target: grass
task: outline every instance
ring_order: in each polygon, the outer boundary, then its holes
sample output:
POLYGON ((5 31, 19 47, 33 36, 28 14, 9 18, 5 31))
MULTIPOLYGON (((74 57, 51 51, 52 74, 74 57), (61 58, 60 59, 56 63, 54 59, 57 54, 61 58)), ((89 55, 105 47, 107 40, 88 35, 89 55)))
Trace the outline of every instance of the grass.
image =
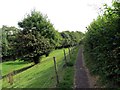
MULTIPOLYGON (((14 81, 13 85, 10 85, 7 80, 8 79, 3 79, 2 82, 3 80, 2 87, 5 88, 49 88, 53 87, 52 88, 56 87, 56 78, 54 68, 53 56, 54 57, 55 55, 56 59, 58 72, 60 80, 61 80, 62 76, 61 70, 62 72, 63 70, 64 60, 64 56, 63 49, 59 49, 61 50, 56 50, 50 53, 49 57, 43 57, 40 64, 36 65, 29 69, 18 74, 13 77, 14 81)), ((67 55, 68 53, 68 49, 66 49, 67 55)))
POLYGON ((1 63, 0 63, 2 67, 2 76, 3 76, 15 70, 17 70, 23 68, 27 66, 29 66, 33 63, 22 62, 24 61, 15 60, 17 61, 9 61, 1 63))
POLYGON ((76 59, 76 57, 78 52, 78 48, 79 47, 75 48, 73 53, 71 57, 71 61, 67 63, 69 64, 68 65, 63 71, 63 77, 61 81, 58 85, 58 88, 70 88, 68 89, 73 88, 74 84, 74 66, 76 59))

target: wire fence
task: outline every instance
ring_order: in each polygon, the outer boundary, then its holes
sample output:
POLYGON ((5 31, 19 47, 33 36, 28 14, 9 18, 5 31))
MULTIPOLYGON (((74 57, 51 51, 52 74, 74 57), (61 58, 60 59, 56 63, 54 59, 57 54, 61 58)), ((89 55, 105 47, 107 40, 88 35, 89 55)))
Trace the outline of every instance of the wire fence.
MULTIPOLYGON (((70 62, 72 55, 74 51, 74 48, 76 47, 70 47, 72 48, 64 49, 63 52, 63 57, 59 58, 59 54, 57 55, 52 59, 48 60, 50 59, 49 58, 45 61, 43 62, 51 61, 52 61, 53 65, 52 67, 51 65, 51 68, 53 72, 53 74, 49 75, 47 80, 42 84, 42 88, 46 88, 46 87, 49 83, 50 80, 53 79, 55 80, 56 77, 56 83, 54 83, 55 88, 58 83, 59 85, 59 83, 62 78, 61 72, 62 72, 65 67, 68 67, 66 66, 68 62, 70 62)), ((13 79, 14 75, 18 74, 14 71, 12 73, 11 71, 8 75, 7 74, 5 78, 3 78, 3 81, 5 81, 11 85, 11 87, 14 87, 14 83, 18 83, 16 84, 22 83, 20 82, 21 78, 20 74, 19 73, 18 78, 14 78, 13 79)), ((36 79, 37 81, 36 77, 33 76, 35 80, 36 79)), ((36 68, 39 66, 35 65, 36 68)), ((45 67, 40 68, 42 69, 45 67)), ((0 81, 2 81, 1 79, 0 81)))

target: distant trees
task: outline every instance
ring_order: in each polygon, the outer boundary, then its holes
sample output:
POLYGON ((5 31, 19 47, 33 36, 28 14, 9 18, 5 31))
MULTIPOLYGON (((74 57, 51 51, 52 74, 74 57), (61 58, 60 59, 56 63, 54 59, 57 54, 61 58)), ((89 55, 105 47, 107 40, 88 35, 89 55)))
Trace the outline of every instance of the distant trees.
POLYGON ((62 45, 63 47, 67 47, 74 46, 80 43, 81 40, 84 35, 82 32, 76 31, 77 32, 71 31, 73 32, 68 31, 64 31, 60 33, 63 39, 62 41, 62 45))
POLYGON ((1 29, 1 31, 2 35, 1 33, 2 38, 2 42, 1 40, 2 44, 1 42, 2 50, 2 56, 4 56, 3 59, 3 61, 5 57, 6 58, 10 59, 10 57, 10 55, 12 59, 13 57, 12 58, 13 52, 13 50, 12 52, 13 48, 13 43, 14 45, 13 39, 15 39, 17 34, 19 31, 20 30, 14 27, 3 26, 1 29))
POLYGON ((41 56, 44 55, 48 56, 50 52, 54 49, 60 48, 73 46, 79 44, 81 38, 84 34, 81 32, 73 32, 65 31, 61 33, 57 32, 54 27, 50 21, 47 17, 48 16, 44 15, 37 11, 33 10, 30 14, 27 15, 24 19, 19 22, 18 23, 18 24, 21 29, 18 29, 14 27, 10 27, 4 26, 2 28, 3 33, 2 33, 3 38, 2 43, 3 53, 2 53, 4 61, 7 57, 15 60, 16 59, 18 58, 29 61, 34 61, 35 64, 38 64, 41 56))
POLYGON ((100 16, 89 25, 87 29, 89 29, 88 30, 85 36, 84 51, 86 52, 84 52, 86 63, 89 68, 92 74, 99 75, 101 80, 104 80, 104 82, 113 82, 117 84, 120 83, 120 78, 118 78, 120 75, 119 60, 120 62, 120 3, 115 1, 112 6, 113 7, 107 7, 109 6, 105 5, 105 9, 104 14, 100 16))

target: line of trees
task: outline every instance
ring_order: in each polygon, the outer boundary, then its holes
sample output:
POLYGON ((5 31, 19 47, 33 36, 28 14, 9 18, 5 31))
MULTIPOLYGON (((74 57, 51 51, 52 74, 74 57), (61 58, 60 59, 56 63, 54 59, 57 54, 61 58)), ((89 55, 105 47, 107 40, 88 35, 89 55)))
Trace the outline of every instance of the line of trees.
POLYGON ((44 55, 48 56, 49 54, 53 49, 64 48, 77 45, 81 40, 84 35, 83 33, 78 31, 74 32, 65 31, 61 32, 56 31, 53 25, 48 18, 47 15, 43 15, 43 14, 37 11, 33 10, 30 14, 27 15, 24 19, 17 23, 19 24, 20 29, 13 27, 4 26, 1 28, 2 32, 2 53, 1 58, 2 56, 3 61, 10 60, 22 59, 25 60, 30 61, 34 61, 35 64, 39 63, 39 60, 42 55, 44 55))
POLYGON ((120 69, 119 65, 120 61, 120 2, 116 1, 114 1, 111 7, 105 5, 105 7, 103 15, 99 15, 97 19, 92 22, 87 28, 88 30, 85 36, 84 41, 84 52, 86 63, 92 74, 100 76, 100 80, 104 81, 106 84, 106 82, 118 84, 119 86, 120 82, 120 69))

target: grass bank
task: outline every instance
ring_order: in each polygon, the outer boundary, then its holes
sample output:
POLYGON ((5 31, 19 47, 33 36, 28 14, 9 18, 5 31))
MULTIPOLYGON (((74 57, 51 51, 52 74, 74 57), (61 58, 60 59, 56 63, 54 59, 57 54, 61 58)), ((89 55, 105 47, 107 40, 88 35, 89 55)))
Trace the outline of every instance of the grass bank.
MULTIPOLYGON (((8 82, 7 78, 3 79, 2 82, 2 87, 5 88, 52 88, 56 87, 56 78, 54 68, 53 56, 54 57, 55 55, 56 59, 56 60, 58 72, 60 78, 61 80, 62 73, 59 73, 63 70, 63 66, 65 62, 64 61, 64 54, 63 49, 59 49, 61 50, 56 50, 50 53, 49 57, 43 57, 40 64, 36 65, 29 69, 18 74, 14 76, 13 75, 13 80, 14 82, 11 86, 8 82)), ((68 49, 66 49, 66 52, 68 56, 68 49)))

